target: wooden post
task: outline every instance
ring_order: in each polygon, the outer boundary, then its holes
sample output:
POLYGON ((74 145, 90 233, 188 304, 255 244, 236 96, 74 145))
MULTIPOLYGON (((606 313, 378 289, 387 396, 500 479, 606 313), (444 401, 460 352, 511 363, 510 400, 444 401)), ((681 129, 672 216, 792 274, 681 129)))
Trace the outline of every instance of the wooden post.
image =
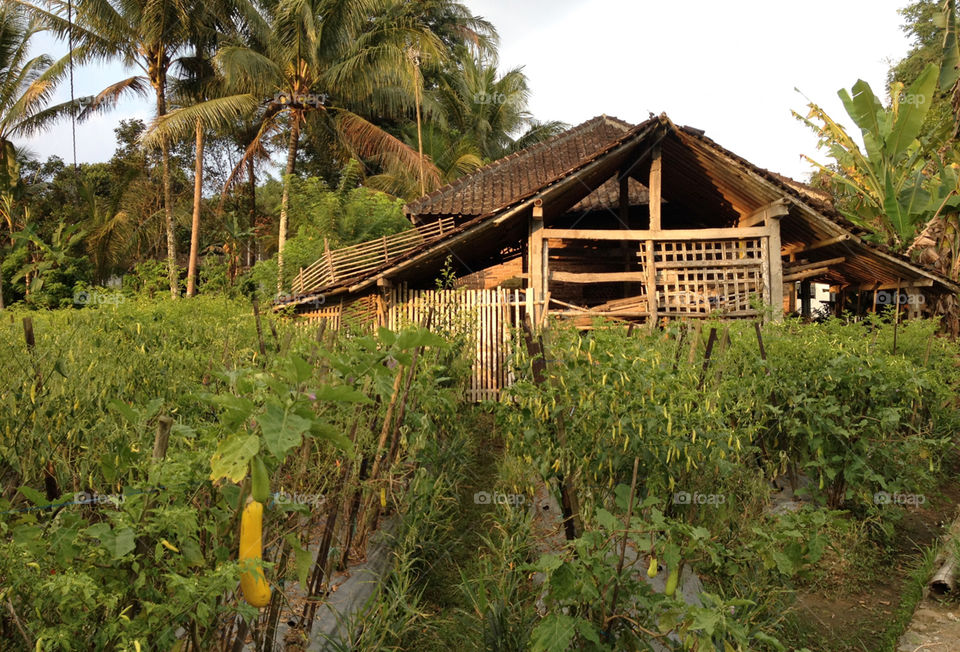
POLYGON ((252 303, 255 320, 260 355, 265 357, 266 353, 259 310, 259 302, 257 298, 253 296, 252 303))
POLYGON ((298 279, 299 277, 300 294, 303 294, 304 290, 303 269, 303 267, 300 267, 299 272, 298 279))
POLYGON ((807 279, 801 280, 801 311, 803 319, 810 319, 812 314, 811 297, 810 298, 811 290, 811 282, 807 279))
POLYGON ((894 328, 893 335, 893 354, 896 354, 897 348, 898 330, 900 315, 900 293, 901 279, 898 277, 895 299, 896 304, 895 305, 894 328))
POLYGON ((173 419, 165 415, 158 417, 158 423, 153 452, 152 457, 154 461, 159 461, 165 458, 167 451, 170 433, 174 423, 173 419))
POLYGON ((35 339, 32 321, 32 318, 28 317, 24 317, 22 322, 23 326, 25 340, 28 350, 32 351, 35 347, 35 339))
POLYGON ((659 143, 654 146, 652 154, 649 181, 649 194, 650 230, 661 230, 661 172, 662 168, 661 151, 659 143))
POLYGON ((645 258, 648 312, 649 325, 651 330, 655 328, 658 317, 658 310, 656 288, 656 275, 654 249, 654 240, 645 240, 646 255, 645 258))
POLYGON ((768 220, 768 226, 770 233, 767 249, 769 260, 771 301, 774 307, 773 320, 778 322, 783 320, 783 271, 781 253, 780 219, 776 216, 768 220))
POLYGON ((389 254, 386 235, 382 236, 382 242, 384 253, 384 260, 387 261, 389 260, 389 254))
POLYGON ((543 212, 542 203, 538 200, 534 205, 529 227, 529 286, 533 292, 534 311, 531 315, 531 320, 534 324, 540 321, 536 302, 542 299, 545 288, 545 275, 547 271, 545 267, 543 229, 543 212))

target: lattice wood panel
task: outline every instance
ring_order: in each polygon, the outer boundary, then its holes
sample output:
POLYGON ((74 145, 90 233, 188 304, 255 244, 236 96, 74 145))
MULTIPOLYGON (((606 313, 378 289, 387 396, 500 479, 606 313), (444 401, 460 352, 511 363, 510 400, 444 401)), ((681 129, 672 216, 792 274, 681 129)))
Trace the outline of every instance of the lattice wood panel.
POLYGON ((654 263, 657 273, 656 289, 658 313, 665 316, 703 316, 716 312, 726 316, 749 316, 757 313, 750 303, 756 299, 766 300, 765 263, 765 238, 705 241, 659 241, 654 243, 654 263))

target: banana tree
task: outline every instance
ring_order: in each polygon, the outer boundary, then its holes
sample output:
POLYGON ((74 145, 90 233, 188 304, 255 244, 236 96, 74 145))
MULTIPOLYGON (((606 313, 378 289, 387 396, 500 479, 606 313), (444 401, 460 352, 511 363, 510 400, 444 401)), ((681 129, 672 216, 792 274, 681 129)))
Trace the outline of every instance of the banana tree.
POLYGON ((922 123, 929 110, 938 81, 939 68, 931 63, 906 90, 901 82, 890 85, 891 104, 886 108, 865 80, 858 80, 849 91, 842 89, 838 93, 848 115, 860 132, 863 143, 862 149, 846 129, 815 103, 809 101, 806 117, 794 112, 794 116, 818 133, 820 147, 825 148, 835 163, 827 166, 805 156, 831 183, 838 197, 837 208, 852 222, 875 233, 881 241, 898 250, 904 249, 911 243, 919 228, 944 206, 957 204, 957 186, 948 179, 930 173, 925 145, 919 139, 922 123))

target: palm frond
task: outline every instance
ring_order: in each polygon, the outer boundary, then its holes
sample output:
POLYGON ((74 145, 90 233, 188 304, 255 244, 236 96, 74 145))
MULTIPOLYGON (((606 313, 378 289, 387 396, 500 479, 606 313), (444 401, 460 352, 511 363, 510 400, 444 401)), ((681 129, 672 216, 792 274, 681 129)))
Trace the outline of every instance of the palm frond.
MULTIPOLYGON (((400 164, 412 170, 419 170, 421 164, 418 152, 394 136, 355 113, 339 109, 336 115, 337 131, 344 142, 361 157, 370 158, 385 161, 392 156, 400 164)), ((441 174, 429 157, 424 157, 423 165, 426 184, 432 187, 439 187, 441 174)))
POLYGON ((260 104, 258 98, 249 94, 242 94, 211 99, 200 103, 176 109, 154 120, 141 138, 143 145, 150 148, 159 146, 163 140, 174 141, 187 137, 194 132, 198 119, 205 127, 215 129, 232 127, 245 116, 253 113, 260 104))

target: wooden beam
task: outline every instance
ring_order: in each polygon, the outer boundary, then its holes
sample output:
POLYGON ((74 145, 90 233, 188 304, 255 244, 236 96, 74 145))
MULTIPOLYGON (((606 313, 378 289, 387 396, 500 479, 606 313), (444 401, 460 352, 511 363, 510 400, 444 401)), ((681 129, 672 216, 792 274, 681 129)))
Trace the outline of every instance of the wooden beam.
POLYGON ((783 252, 784 255, 794 255, 812 251, 850 240, 853 237, 849 234, 843 234, 833 237, 824 239, 801 245, 794 245, 786 247, 783 252))
POLYGON ((552 281, 572 283, 588 283, 621 282, 638 281, 643 282, 647 280, 647 275, 646 271, 636 272, 583 273, 553 271, 549 273, 549 279, 552 281))
POLYGON ((651 238, 645 241, 646 257, 645 263, 646 281, 646 293, 648 300, 648 305, 650 325, 651 330, 655 329, 658 316, 658 298, 656 288, 657 273, 655 267, 654 242, 651 238))
POLYGON ((756 226, 769 220, 776 219, 787 215, 789 211, 785 203, 785 198, 781 198, 762 207, 740 218, 737 225, 741 228, 756 226))
POLYGON ((784 265, 783 268, 784 272, 789 275, 798 272, 823 267, 827 267, 845 262, 847 257, 836 257, 833 258, 796 265, 784 265))
POLYGON ((688 240, 740 239, 769 236, 771 232, 771 227, 753 227, 744 229, 728 228, 648 230, 611 229, 607 230, 595 229, 555 229, 547 228, 543 230, 543 237, 548 239, 632 241, 659 240, 679 241, 688 240))
MULTIPOLYGON (((860 291, 889 290, 896 289, 898 284, 892 283, 883 284, 879 283, 874 283, 872 284, 863 284, 859 286, 853 286, 853 289, 860 291)), ((909 282, 909 284, 902 286, 902 289, 925 287, 931 287, 934 283, 933 279, 917 279, 909 282)))
POLYGON ((662 196, 661 179, 662 165, 661 148, 659 142, 654 148, 652 153, 648 187, 649 193, 650 230, 661 230, 661 202, 662 196))
POLYGON ((790 274, 789 273, 783 277, 784 282, 806 281, 804 280, 814 277, 824 275, 830 271, 830 267, 820 267, 818 268, 810 269, 808 270, 790 274))

